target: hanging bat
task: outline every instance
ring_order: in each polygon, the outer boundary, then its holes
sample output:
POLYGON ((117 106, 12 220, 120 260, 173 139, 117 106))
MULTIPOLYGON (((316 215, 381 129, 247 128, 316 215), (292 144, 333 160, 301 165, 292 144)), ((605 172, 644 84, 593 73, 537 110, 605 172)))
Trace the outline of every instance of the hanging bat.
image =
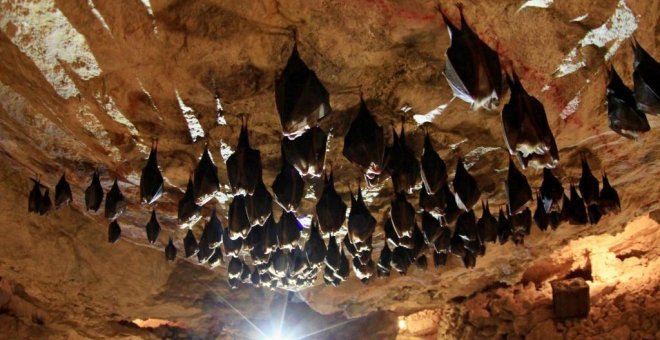
MULTIPOLYGON (((198 247, 197 258, 199 263, 202 264, 207 263, 211 258, 214 254, 215 256, 216 248, 210 248, 207 239, 207 235, 203 232, 199 240, 198 247)), ((218 252, 221 248, 217 248, 218 252)))
MULTIPOLYGON (((207 223, 205 224, 202 235, 206 243, 209 248, 217 248, 224 242, 230 241, 225 237, 221 221, 217 217, 215 206, 212 211, 211 215, 207 223)), ((201 246, 201 239, 200 241, 200 248, 201 246)))
POLYGON ((353 261, 353 268, 355 275, 362 283, 366 283, 373 275, 376 269, 376 265, 374 261, 370 258, 363 263, 361 259, 357 257, 354 257, 352 263, 353 261))
POLYGON ((401 192, 396 192, 395 197, 391 202, 390 216, 395 230, 399 237, 411 237, 416 221, 416 216, 414 207, 406 199, 405 193, 401 192))
POLYGON ((251 284, 255 287, 259 287, 261 286, 260 275, 257 268, 255 266, 255 268, 251 274, 250 277, 251 284))
POLYGON ((236 257, 232 257, 228 264, 227 274, 230 279, 236 279, 237 277, 239 280, 243 271, 243 263, 240 259, 236 257))
POLYGON ((90 185, 86 188, 85 193, 85 205, 87 210, 92 210, 96 213, 100 207, 102 203, 104 194, 99 175, 98 170, 95 170, 90 185))
POLYGON ((145 227, 147 236, 147 238, 150 244, 154 244, 157 240, 161 230, 161 227, 157 219, 156 213, 153 209, 152 212, 150 219, 146 225, 145 227))
POLYGON ((550 218, 546 212, 543 204, 543 200, 540 193, 537 192, 537 202, 535 211, 533 217, 535 223, 540 230, 543 231, 547 230, 548 226, 550 222, 550 218))
POLYGON ((243 115, 241 129, 238 144, 234 153, 228 158, 226 163, 229 182, 233 192, 236 195, 252 195, 256 188, 262 177, 262 167, 259 150, 250 147, 249 136, 247 125, 247 119, 243 115))
MULTIPOLYGON (((265 236, 265 231, 261 230, 264 235, 261 236, 265 239, 260 240, 261 242, 254 243, 251 251, 250 249, 250 256, 254 265, 258 265, 267 263, 270 259, 270 254, 266 253, 265 236)), ((266 229, 263 227, 254 228, 252 232, 259 229, 266 229)), ((249 240, 249 235, 248 238, 249 240)))
POLYGON ((142 201, 148 204, 152 204, 160 198, 163 192, 163 177, 158 166, 157 155, 157 141, 154 141, 146 164, 142 171, 140 182, 140 196, 142 201))
POLYGON ((109 223, 108 232, 108 242, 113 244, 117 242, 120 239, 121 235, 121 228, 116 219, 109 223))
POLYGON ((271 259, 271 266, 268 271, 273 275, 279 278, 286 276, 288 270, 291 263, 288 254, 285 254, 282 250, 278 249, 272 254, 271 259))
POLYGON ((127 206, 127 202, 124 197, 119 188, 117 179, 116 178, 111 189, 106 195, 105 206, 105 217, 111 220, 115 219, 125 212, 127 206))
POLYGON ((246 238, 251 229, 251 225, 249 221, 246 213, 245 202, 245 197, 240 195, 235 195, 233 198, 229 208, 228 219, 229 217, 228 225, 229 235, 232 240, 235 240, 239 238, 246 238))
POLYGON ((444 74, 455 96, 470 104, 473 111, 483 107, 487 110, 494 110, 499 105, 499 101, 503 93, 502 82, 502 73, 498 54, 480 39, 467 24, 463 15, 462 6, 458 5, 461 17, 461 28, 456 27, 440 10, 444 21, 448 28, 451 44, 446 53, 447 59, 444 70, 444 74))
POLYGON ((71 203, 73 199, 71 190, 70 186, 65 177, 64 173, 56 185, 55 190, 55 205, 57 209, 58 209, 64 205, 67 205, 71 203))
POLYGON ((445 225, 440 227, 439 235, 436 239, 433 244, 433 249, 434 247, 436 253, 446 253, 450 251, 452 234, 450 229, 445 225))
MULTIPOLYGON (((425 211, 430 213, 434 213, 440 215, 444 214, 448 204, 445 198, 443 189, 444 185, 437 192, 433 194, 429 194, 425 187, 421 187, 418 202, 419 207, 425 211)), ((454 200, 453 195, 451 195, 451 199, 454 200)))
POLYGON ((304 246, 304 251, 310 264, 315 267, 321 265, 326 257, 327 249, 320 232, 319 227, 315 220, 312 218, 312 223, 310 229, 309 236, 304 246))
MULTIPOLYGON (((224 228, 222 235, 222 244, 224 248, 226 256, 238 257, 243 246, 243 238, 238 238, 233 240, 229 237, 230 233, 229 228, 224 228)), ((216 249, 220 249, 219 245, 216 249)))
POLYGON ((446 207, 442 215, 445 220, 447 224, 451 224, 455 222, 458 216, 461 212, 458 206, 456 201, 455 196, 451 191, 448 184, 445 184, 442 189, 442 194, 446 203, 446 207))
POLYGON ((42 204, 44 198, 41 192, 41 185, 39 180, 31 179, 33 182, 33 187, 29 194, 28 205, 28 213, 40 213, 42 204))
POLYGON ((233 290, 238 288, 240 284, 240 278, 227 278, 229 287, 233 290))
POLYGON ((465 242, 463 238, 456 232, 454 232, 450 240, 449 253, 459 258, 464 258, 465 254, 467 251, 465 247, 465 242))
POLYGON ((392 247, 393 248, 401 245, 401 241, 396 231, 392 222, 391 218, 389 218, 389 211, 386 218, 384 218, 385 222, 383 227, 385 236, 387 243, 391 245, 392 247))
POLYGON ((178 211, 177 220, 179 225, 183 227, 191 227, 195 225, 201 218, 201 207, 196 203, 195 198, 194 187, 192 179, 192 175, 188 181, 186 190, 182 198, 178 203, 178 211))
POLYGON ((224 263, 223 253, 221 248, 212 248, 214 249, 210 250, 211 254, 209 258, 208 259, 208 263, 209 267, 214 268, 218 266, 222 263, 224 263))
POLYGON ((568 222, 573 225, 583 225, 588 223, 588 218, 583 199, 584 198, 580 197, 574 185, 570 184, 570 198, 568 202, 564 201, 564 205, 568 204, 566 217, 568 222))
POLYGON ((245 205, 247 217, 251 226, 263 225, 272 213, 272 196, 261 179, 260 178, 253 194, 245 196, 245 205))
POLYGON ((392 253, 391 257, 390 266, 397 271, 400 275, 405 276, 410 265, 413 260, 411 258, 409 249, 402 247, 395 247, 392 253))
POLYGON ((500 208, 499 212, 498 221, 498 240, 501 246, 508 241, 512 234, 512 225, 509 219, 505 215, 504 211, 500 208))
POLYGON ((600 220, 601 214, 599 206, 599 183, 596 177, 593 176, 585 156, 582 154, 582 173, 578 185, 582 196, 587 207, 587 213, 590 224, 596 224, 600 220))
POLYGON ((331 109, 329 101, 329 94, 321 82, 316 75, 314 71, 310 70, 300 57, 297 48, 297 44, 294 44, 293 50, 282 73, 276 81, 275 88, 276 105, 282 127, 282 133, 289 138, 294 139, 311 126, 313 126, 321 119, 331 113, 331 109))
MULTIPOLYGON (((256 225, 258 226, 253 226, 247 236, 244 240, 243 245, 243 249, 251 252, 256 247, 264 242, 265 238, 264 227, 256 225)), ((264 251, 265 253, 265 246, 264 251)))
POLYGON ((660 114, 660 64, 649 54, 633 39, 633 47, 635 56, 633 77, 634 83, 634 92, 638 110, 655 115, 660 114))
POLYGON ((512 228, 512 240, 514 244, 519 245, 523 244, 525 236, 531 234, 532 215, 530 210, 527 206, 523 211, 516 214, 510 215, 510 221, 512 228))
POLYGON ((462 258, 463 263, 465 268, 474 268, 476 265, 476 259, 475 255, 471 252, 470 251, 466 251, 464 256, 462 258))
POLYGON ((341 197, 336 191, 334 187, 334 178, 331 170, 330 173, 324 175, 324 184, 322 193, 317 202, 315 209, 321 232, 325 234, 333 234, 339 231, 345 220, 347 207, 341 197))
POLYGON ((524 174, 521 173, 515 165, 511 157, 509 157, 509 164, 507 180, 506 179, 505 185, 508 207, 512 215, 519 214, 526 205, 526 204, 532 200, 532 193, 531 188, 524 174))
POLYGON ((217 168, 214 163, 210 154, 207 144, 194 172, 194 186, 195 200, 198 205, 203 205, 213 198, 219 189, 219 181, 217 172, 217 168))
POLYGON ((265 239, 264 238, 265 253, 269 254, 277 249, 279 244, 278 236, 280 233, 280 223, 276 222, 272 214, 267 218, 267 219, 264 225, 264 229, 265 239))
POLYGON ((348 218, 348 234, 352 243, 361 242, 365 242, 372 234, 375 229, 376 221, 371 214, 364 201, 362 195, 360 185, 358 185, 357 198, 355 198, 351 191, 351 209, 348 218))
POLYGON ((279 249, 292 249, 298 245, 301 236, 302 226, 293 212, 289 212, 283 211, 279 222, 280 224, 280 232, 278 236, 279 244, 279 249))
POLYGON ((612 66, 609 72, 610 81, 607 87, 608 119, 610 128, 617 133, 627 138, 636 139, 642 133, 649 131, 650 127, 647 119, 644 113, 637 108, 637 102, 632 91, 623 82, 617 73, 613 66, 612 66))
POLYGON ((199 249, 197 241, 192 230, 193 229, 188 229, 183 241, 184 245, 184 254, 186 258, 189 258, 195 255, 199 252, 199 249))
POLYGON ((424 239, 424 235, 418 226, 415 223, 412 237, 413 244, 412 251, 413 251, 412 256, 415 260, 416 259, 423 255, 422 254, 428 250, 428 247, 424 239))
POLYGON ((599 204, 601 212, 604 215, 611 213, 619 213, 621 209, 619 197, 617 192, 610 184, 608 179, 606 175, 603 175, 603 186, 600 192, 599 200, 599 204))
POLYGON ((437 268, 443 266, 445 266, 447 261, 447 253, 443 252, 443 253, 434 252, 433 255, 434 262, 434 266, 437 268))
POLYGON ((350 238, 347 233, 342 241, 343 246, 348 252, 352 257, 354 257, 358 256, 358 252, 359 253, 357 249, 354 244, 350 242, 350 238))
POLYGON ((44 215, 48 213, 51 210, 52 206, 52 202, 50 198, 49 190, 50 189, 46 188, 43 196, 42 197, 42 201, 40 205, 40 209, 39 213, 40 215, 44 215))
POLYGON ((477 226, 479 238, 482 242, 489 242, 493 243, 497 241, 498 231, 498 222, 496 218, 491 214, 489 209, 488 200, 484 203, 482 200, 482 214, 477 222, 477 226))
POLYGON ((295 139, 284 138, 282 141, 282 150, 286 155, 286 159, 290 161, 293 166, 297 169, 301 176, 306 177, 320 177, 323 172, 328 139, 328 135, 318 126, 314 126, 295 139))
POLYGON ((406 143, 405 138, 404 124, 402 118, 400 136, 393 130, 393 144, 387 148, 387 152, 388 158, 386 166, 386 170, 391 176, 395 193, 404 191, 410 193, 420 180, 420 164, 414 153, 406 143))
POLYGON ((424 184, 424 187, 429 195, 433 195, 441 189, 447 181, 447 171, 446 164, 434 149, 431 140, 430 135, 426 132, 423 151, 420 164, 421 164, 421 177, 424 184))
POLYGON ((326 266, 324 270, 323 280, 324 280, 325 285, 329 286, 336 287, 341 283, 341 282, 342 281, 335 277, 334 272, 330 267, 326 266))
POLYGON ((377 273, 378 277, 389 277, 390 273, 392 253, 387 244, 385 243, 380 253, 379 259, 377 265, 377 273))
POLYGON ((558 212, 561 210, 560 203, 564 194, 564 190, 560 181, 555 177, 550 169, 544 167, 543 174, 543 181, 540 190, 540 194, 543 206, 545 212, 549 214, 553 212, 558 212))
POLYGON ((524 169, 529 165, 535 168, 553 168, 559 163, 559 153, 554 137, 548 123, 543 104, 537 99, 526 92, 514 71, 512 78, 507 77, 511 90, 511 96, 509 101, 502 110, 501 119, 505 140, 509 153, 516 156, 524 169))
POLYGON ((378 124, 361 97, 360 102, 360 108, 358 114, 351 124, 344 138, 343 154, 349 161, 358 165, 365 169, 366 178, 374 179, 382 174, 385 163, 385 154, 386 146, 383 127, 378 124))
POLYGON ((301 277, 304 273, 310 266, 306 253, 299 248, 300 247, 296 247, 290 252, 294 259, 293 264, 293 268, 291 271, 291 275, 295 277, 301 277))
POLYGON ((240 276, 240 279, 242 283, 247 284, 251 283, 251 270, 247 264, 243 263, 243 268, 242 272, 240 276))
POLYGON ((329 268, 333 271, 338 270, 340 263, 340 250, 334 235, 331 234, 328 241, 326 256, 324 261, 326 266, 326 269, 329 268))
POLYGON ((281 152, 282 162, 280 173, 276 177, 271 186, 276 197, 278 204, 286 211, 295 211, 300 204, 304 191, 304 183, 303 179, 299 173, 291 164, 287 158, 282 146, 281 152))
POLYGON ((464 165, 462 158, 459 157, 456 168, 456 173, 453 182, 453 186, 455 191, 456 203, 459 208, 466 211, 469 211, 479 199, 480 195, 480 191, 474 178, 469 174, 464 165))
POLYGON ((165 248, 165 256, 166 260, 170 262, 174 262, 176 259, 177 252, 177 248, 175 246, 171 237, 170 237, 167 245, 165 248))
POLYGON ((470 211, 462 213, 458 218, 456 222, 456 228, 454 232, 456 234, 462 238, 466 241, 471 241, 478 240, 478 231, 476 223, 476 218, 472 209, 470 211))
POLYGON ((429 213, 424 211, 422 214, 422 224, 421 222, 423 236, 426 244, 432 245, 440 235, 441 229, 441 224, 439 220, 429 213))

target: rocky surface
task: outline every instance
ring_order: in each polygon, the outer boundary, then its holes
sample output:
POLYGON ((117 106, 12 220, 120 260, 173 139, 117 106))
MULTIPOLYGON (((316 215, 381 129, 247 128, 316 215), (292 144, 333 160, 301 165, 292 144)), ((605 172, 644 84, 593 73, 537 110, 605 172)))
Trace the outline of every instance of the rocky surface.
MULTIPOLYGON (((425 126, 452 173, 458 156, 464 156, 493 210, 504 203, 503 182, 507 161, 498 112, 470 112, 467 104, 454 99, 441 72, 449 39, 433 1, 168 1, 26 1, 0 0, 0 195, 4 198, 0 203, 0 270, 4 294, 14 302, 0 304, 1 327, 16 335, 49 333, 61 337, 147 335, 142 329, 117 323, 122 320, 155 318, 179 322, 197 333, 215 337, 250 328, 226 302, 259 323, 270 319, 268 307, 276 294, 249 288, 228 291, 224 266, 211 270, 183 260, 167 265, 161 250, 170 234, 180 242, 185 232, 175 227, 176 203, 182 195, 189 174, 207 142, 211 147, 223 185, 227 183, 224 161, 238 139, 240 114, 249 115, 252 144, 261 150, 266 184, 271 183, 279 168, 280 128, 274 104, 274 81, 284 65, 293 45, 291 27, 298 29, 301 56, 327 86, 335 113, 322 126, 333 131, 326 160, 334 166, 339 191, 348 202, 348 185, 356 186, 360 170, 341 157, 342 137, 357 109, 359 88, 379 122, 389 128, 405 115, 415 153, 421 154, 423 131, 416 122, 430 121, 425 126), (120 218, 124 239, 114 246, 106 244, 107 220, 82 210, 82 194, 94 169, 99 167, 106 191, 116 176, 131 204, 127 213, 120 218), (139 204, 139 176, 152 138, 159 138, 159 159, 167 189, 157 206, 164 230, 160 244, 148 246, 143 228, 151 209, 139 204), (41 217, 27 215, 26 203, 31 177, 39 176, 52 189, 63 171, 74 189, 74 205, 41 217), (219 92, 227 125, 217 124, 214 83, 219 92)), ((635 141, 625 140, 608 129, 604 101, 607 64, 613 64, 629 86, 632 82, 632 52, 628 38, 632 33, 653 56, 660 58, 658 27, 660 3, 642 0, 554 2, 548 9, 528 7, 518 11, 523 1, 464 1, 466 19, 483 40, 499 52, 506 69, 517 71, 525 88, 543 102, 560 150, 560 165, 555 172, 566 185, 579 177, 579 153, 586 152, 595 175, 606 171, 622 199, 622 214, 606 217, 596 226, 561 226, 555 233, 534 230, 523 246, 492 246, 470 271, 451 258, 446 268, 375 281, 366 287, 353 278, 337 289, 319 285, 298 295, 321 314, 339 313, 352 318, 385 309, 400 314, 434 308, 458 297, 495 293, 489 287, 504 285, 503 296, 542 306, 550 278, 566 267, 559 250, 576 242, 591 250, 588 237, 618 238, 629 231, 628 223, 659 208, 658 117, 648 116, 652 130, 635 141)), ((608 304, 594 301, 600 319, 553 325, 558 332, 586 329, 601 332, 597 321, 619 318, 608 304)), ((379 221, 376 233, 382 235, 382 218, 390 199, 390 182, 367 193, 369 207, 379 221)), ((532 334, 536 326, 550 327, 547 319, 529 317, 536 308, 526 308, 524 327, 510 319, 497 334, 532 334)), ((461 325, 464 336, 492 331, 491 326, 462 322, 462 306, 449 317, 461 325)), ((228 186, 204 209, 207 217, 213 204, 223 216, 227 214, 228 186)), ((313 183, 299 215, 309 215, 320 183, 313 183)), ((657 278, 649 277, 633 301, 657 290, 657 278)), ((657 321, 657 310, 628 328, 633 335, 644 330, 645 321, 657 321)), ((535 189, 540 185, 541 172, 529 168, 525 173, 535 189)), ((642 313, 625 300, 613 305, 622 313, 642 313)), ((621 262, 637 261, 656 265, 650 252, 621 262)), ((458 21, 458 9, 443 2, 450 19, 458 21)), ((625 254, 635 241, 612 253, 625 254)), ((610 295, 622 296, 620 283, 610 295)), ((342 318, 334 316, 323 322, 330 324, 342 318)))

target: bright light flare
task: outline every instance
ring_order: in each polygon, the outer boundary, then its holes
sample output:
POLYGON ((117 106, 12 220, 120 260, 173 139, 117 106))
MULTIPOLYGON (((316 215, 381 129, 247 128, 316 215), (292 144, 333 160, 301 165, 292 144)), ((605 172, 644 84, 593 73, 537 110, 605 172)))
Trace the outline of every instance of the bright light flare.
POLYGON ((398 324, 398 328, 401 330, 406 330, 407 328, 407 324, 405 318, 401 317, 399 317, 398 324))

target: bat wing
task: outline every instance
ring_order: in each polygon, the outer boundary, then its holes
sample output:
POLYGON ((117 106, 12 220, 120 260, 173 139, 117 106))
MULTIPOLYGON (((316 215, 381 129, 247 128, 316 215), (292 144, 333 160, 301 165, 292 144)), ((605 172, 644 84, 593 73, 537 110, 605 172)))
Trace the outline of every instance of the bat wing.
POLYGON ((512 215, 518 213, 528 202, 532 200, 532 191, 525 175, 520 172, 513 162, 514 161, 509 157, 509 165, 508 174, 506 182, 506 193, 509 209, 512 215))
POLYGON ((247 216, 245 204, 245 197, 240 195, 235 195, 230 205, 229 210, 229 224, 228 222, 229 235, 232 240, 235 240, 239 238, 245 239, 250 231, 251 225, 247 216))

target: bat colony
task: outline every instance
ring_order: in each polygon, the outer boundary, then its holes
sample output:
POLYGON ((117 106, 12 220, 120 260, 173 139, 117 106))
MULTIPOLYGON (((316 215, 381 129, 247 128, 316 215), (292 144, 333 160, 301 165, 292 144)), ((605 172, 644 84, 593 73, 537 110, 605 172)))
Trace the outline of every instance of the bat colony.
MULTIPOLYGON (((228 258, 228 280, 231 288, 245 282, 260 287, 295 289, 312 285, 321 271, 325 284, 336 286, 349 277, 351 266, 356 277, 366 284, 373 276, 388 277, 392 269, 404 276, 411 265, 427 269, 429 252, 436 267, 445 265, 449 254, 459 257, 466 268, 475 267, 477 258, 485 255, 487 243, 523 243, 534 223, 540 230, 555 229, 563 222, 573 225, 596 224, 603 215, 620 212, 620 199, 606 176, 602 176, 602 186, 592 173, 586 158, 582 157, 582 173, 577 186, 570 184, 567 196, 564 186, 551 170, 559 163, 559 153, 542 103, 527 92, 515 73, 503 75, 498 55, 470 29, 462 13, 460 27, 456 26, 442 13, 451 40, 444 73, 454 95, 470 104, 472 109, 496 110, 504 93, 506 80, 511 94, 501 113, 504 140, 510 154, 505 189, 507 205, 493 216, 486 201, 481 201, 482 213, 478 219, 472 209, 480 199, 481 193, 477 182, 459 157, 451 187, 446 163, 435 150, 430 135, 426 134, 420 161, 407 144, 403 123, 399 133, 393 131, 393 144, 387 144, 384 132, 361 97, 358 113, 344 137, 343 157, 362 168, 368 186, 391 178, 394 192, 387 215, 383 217, 384 245, 376 258, 372 244, 377 223, 364 201, 360 184, 350 198, 350 209, 335 189, 332 169, 324 169, 328 135, 317 123, 331 112, 328 92, 312 70, 302 60, 295 45, 275 88, 276 104, 282 128, 280 172, 270 186, 273 196, 262 178, 261 153, 250 146, 247 119, 243 119, 236 150, 226 161, 229 183, 234 196, 229 206, 227 225, 223 226, 214 208, 198 240, 191 227, 202 218, 201 207, 215 196, 221 184, 207 144, 178 205, 178 223, 188 229, 183 242, 183 256, 214 266, 228 258), (321 176, 323 180, 322 194, 317 201, 311 225, 306 231, 296 216, 308 178, 321 176), (542 186, 534 193, 514 159, 524 168, 543 168, 542 186), (418 208, 408 202, 408 196, 421 180, 418 208), (283 210, 278 222, 273 215, 273 202, 283 210), (533 212, 531 204, 535 197, 536 205, 533 212), (421 228, 417 218, 421 213, 421 228)), ((609 128, 626 137, 633 138, 650 129, 645 114, 658 114, 660 110, 660 66, 638 43, 634 42, 634 90, 627 88, 612 66, 607 90, 609 128)), ((159 168, 155 141, 141 175, 140 194, 143 203, 153 205, 163 194, 163 178, 159 168)), ((121 238, 121 228, 116 219, 126 210, 127 203, 116 180, 105 196, 105 216, 110 221, 107 240, 113 244, 121 238)), ((36 179, 29 195, 29 212, 45 215, 52 207, 49 190, 36 179)), ((95 172, 84 195, 86 209, 98 212, 104 198, 99 173, 95 172)), ((63 174, 55 189, 55 208, 72 203, 72 191, 63 174)), ((155 244, 161 231, 156 210, 152 212, 145 228, 148 241, 155 244)), ((165 248, 166 260, 175 261, 178 252, 171 236, 165 248)))

